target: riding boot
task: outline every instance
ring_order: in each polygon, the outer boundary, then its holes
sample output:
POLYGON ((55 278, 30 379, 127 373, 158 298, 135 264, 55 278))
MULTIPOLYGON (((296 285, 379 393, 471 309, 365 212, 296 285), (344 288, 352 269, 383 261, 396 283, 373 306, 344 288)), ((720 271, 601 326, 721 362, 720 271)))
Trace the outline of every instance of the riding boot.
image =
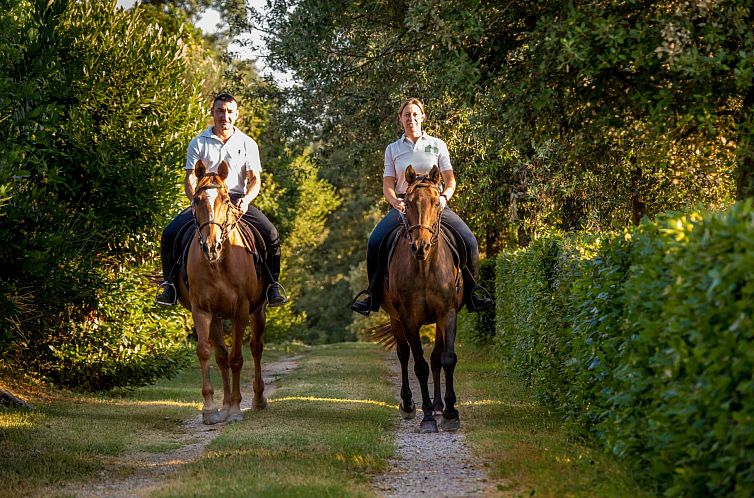
POLYGON ((464 282, 464 301, 469 312, 478 312, 488 308, 494 304, 494 303, 487 290, 477 284, 476 279, 478 275, 479 263, 478 257, 471 256, 469 262, 471 269, 466 266, 462 269, 462 273, 464 282), (485 296, 476 291, 484 292, 485 296))
POLYGON ((177 301, 177 294, 175 286, 171 281, 165 280, 159 285, 158 291, 162 290, 162 292, 159 292, 155 298, 155 303, 166 306, 172 306, 176 305, 177 301))
POLYGON ((379 269, 374 276, 370 280, 370 284, 368 288, 358 293, 351 304, 351 310, 365 316, 369 316, 371 312, 380 310, 382 291, 382 273, 379 269), (358 298, 363 295, 367 296, 363 299, 359 300, 358 298))
POLYGON ((281 259, 279 247, 279 243, 268 247, 268 258, 267 262, 269 269, 270 277, 271 281, 267 290, 267 295, 268 305, 272 307, 280 306, 288 302, 288 298, 284 288, 283 289, 279 282, 279 277, 281 269, 281 259), (281 288, 283 293, 281 295, 281 288))

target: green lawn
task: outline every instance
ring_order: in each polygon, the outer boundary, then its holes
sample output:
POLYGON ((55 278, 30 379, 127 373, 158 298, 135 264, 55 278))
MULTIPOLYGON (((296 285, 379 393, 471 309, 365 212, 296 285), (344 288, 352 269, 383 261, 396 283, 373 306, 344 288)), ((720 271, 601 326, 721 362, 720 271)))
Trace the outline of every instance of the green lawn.
MULTIPOLYGON (((297 368, 277 381, 277 389, 265 411, 248 411, 243 421, 224 426, 199 460, 186 464, 170 475, 155 495, 160 497, 179 496, 375 496, 370 486, 371 476, 385 469, 387 460, 393 453, 392 427, 398 421, 396 391, 391 385, 384 352, 378 345, 359 343, 349 343, 301 349, 297 368)), ((176 437, 184 420, 197 416, 201 400, 199 371, 195 366, 176 377, 149 387, 99 396, 55 392, 34 401, 37 411, 0 409, 0 496, 37 495, 66 482, 97 482, 99 472, 106 469, 109 476, 124 477, 139 470, 117 465, 118 458, 131 453, 164 453, 176 448, 176 437)), ((503 496, 593 496, 626 497, 647 496, 618 462, 597 450, 571 442, 555 416, 530 399, 528 391, 499 368, 486 348, 478 348, 469 341, 459 340, 456 386, 464 434, 476 457, 487 462, 486 469, 503 496)), ((270 361, 286 353, 272 349, 265 351, 264 361, 270 361)), ((243 382, 250 381, 251 361, 246 361, 243 382)), ((216 394, 220 387, 215 374, 216 394)))

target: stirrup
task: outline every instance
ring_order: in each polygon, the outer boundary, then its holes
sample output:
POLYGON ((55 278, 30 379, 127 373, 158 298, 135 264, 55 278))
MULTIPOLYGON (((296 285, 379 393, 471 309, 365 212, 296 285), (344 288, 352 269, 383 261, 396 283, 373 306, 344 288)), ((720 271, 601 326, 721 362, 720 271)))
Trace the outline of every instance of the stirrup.
POLYGON ((365 316, 369 317, 371 312, 372 298, 367 288, 357 294, 352 301, 350 307, 352 311, 356 312, 365 316), (368 298, 364 301, 358 301, 358 298, 365 294, 368 298), (367 309, 361 309, 363 305, 367 309))
POLYGON ((175 306, 177 303, 177 290, 175 286, 171 281, 165 280, 158 287, 158 293, 155 297, 155 303, 166 306, 175 306), (173 301, 161 300, 159 299, 165 296, 165 295, 172 290, 173 301), (159 290, 165 288, 164 292, 160 293, 159 294, 159 290))
POLYGON ((267 301, 268 305, 272 307, 280 306, 287 303, 289 299, 287 292, 283 285, 278 282, 275 282, 269 285, 268 285, 265 296, 267 301), (270 300, 270 291, 275 284, 278 288, 282 290, 282 295, 283 301, 272 303, 270 300))

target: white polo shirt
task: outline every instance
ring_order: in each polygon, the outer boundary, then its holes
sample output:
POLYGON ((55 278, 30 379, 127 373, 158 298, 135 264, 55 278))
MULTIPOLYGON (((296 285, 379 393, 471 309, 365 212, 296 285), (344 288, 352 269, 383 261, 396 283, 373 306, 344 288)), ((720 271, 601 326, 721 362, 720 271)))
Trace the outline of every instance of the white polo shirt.
POLYGON ((229 173, 226 183, 230 193, 244 195, 247 170, 255 171, 259 174, 262 170, 258 146, 253 139, 235 127, 232 135, 225 143, 218 137, 212 133, 212 126, 189 142, 185 170, 193 170, 198 160, 202 160, 207 167, 209 172, 215 172, 223 160, 227 161, 229 168, 229 173))
POLYGON ((418 175, 428 175, 433 165, 438 165, 441 172, 452 170, 447 146, 442 140, 428 135, 424 131, 415 144, 403 134, 398 140, 388 145, 385 151, 383 177, 396 177, 396 193, 405 195, 408 185, 404 175, 408 165, 412 166, 418 175))

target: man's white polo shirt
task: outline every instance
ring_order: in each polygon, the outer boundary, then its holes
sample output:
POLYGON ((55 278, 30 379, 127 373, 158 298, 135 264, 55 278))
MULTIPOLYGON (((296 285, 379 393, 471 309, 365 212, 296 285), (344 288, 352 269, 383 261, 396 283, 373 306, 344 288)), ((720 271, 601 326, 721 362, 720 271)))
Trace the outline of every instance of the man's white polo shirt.
POLYGON ((212 133, 212 127, 210 127, 192 140, 189 145, 187 151, 186 170, 193 170, 197 161, 202 160, 207 167, 209 172, 215 172, 223 160, 227 161, 229 168, 229 173, 226 183, 230 193, 243 195, 245 191, 246 170, 252 170, 258 173, 262 171, 258 147, 255 141, 250 137, 236 128, 227 142, 223 144, 222 140, 212 133))
POLYGON ((442 140, 423 133, 415 143, 404 135, 396 141, 388 145, 385 151, 383 177, 396 177, 396 193, 403 194, 407 191, 408 183, 405 178, 405 171, 410 164, 418 175, 427 175, 434 165, 439 165, 440 171, 447 171, 452 170, 447 146, 442 140))

